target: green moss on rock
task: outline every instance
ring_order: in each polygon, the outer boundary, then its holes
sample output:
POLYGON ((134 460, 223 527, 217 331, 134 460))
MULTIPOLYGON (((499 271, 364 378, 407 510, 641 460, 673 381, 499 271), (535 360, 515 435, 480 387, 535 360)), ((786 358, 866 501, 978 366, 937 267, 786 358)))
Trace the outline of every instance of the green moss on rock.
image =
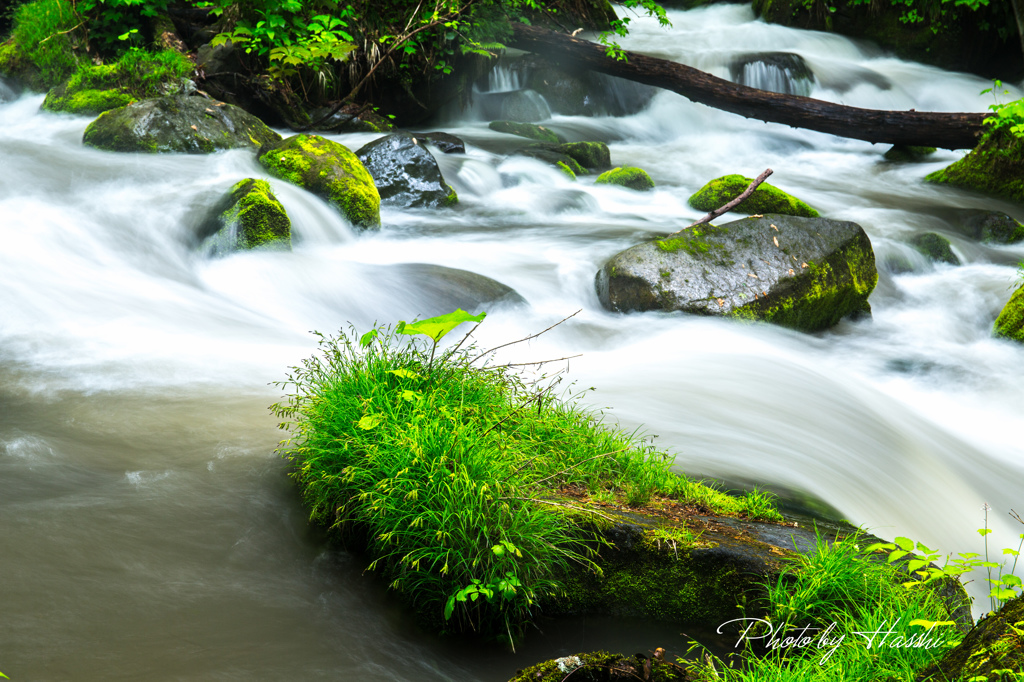
MULTIPOLYGON (((732 209, 735 213, 760 214, 775 213, 803 217, 818 217, 820 213, 807 204, 787 193, 767 183, 761 183, 749 197, 732 209)), ((735 174, 721 177, 709 182, 689 198, 689 205, 696 209, 709 212, 719 208, 740 195, 754 180, 735 174)))
POLYGON ((919 673, 916 679, 920 682, 944 682, 948 680, 991 680, 1016 680, 1024 669, 1024 596, 1019 595, 1007 603, 997 612, 981 620, 962 640, 959 645, 949 651, 938 661, 919 673))
POLYGON ((995 336, 1024 343, 1024 285, 1021 285, 1010 298, 995 322, 993 332, 995 336))
POLYGON ((960 260, 952 251, 950 241, 946 238, 935 233, 924 233, 915 236, 910 240, 910 244, 918 251, 934 262, 942 262, 954 265, 960 265, 960 260))
POLYGON ((575 181, 577 177, 575 173, 566 163, 560 161, 556 163, 556 167, 560 169, 564 173, 571 179, 575 181))
POLYGON ((964 225, 969 235, 985 243, 1008 244, 1014 244, 1024 240, 1024 226, 1016 220, 1007 214, 993 211, 983 211, 965 219, 964 225))
POLYGON ((366 229, 375 229, 380 227, 380 196, 371 176, 357 156, 345 146, 316 135, 299 134, 262 148, 259 155, 259 161, 270 174, 299 186, 319 196, 337 209, 355 226, 366 229))
POLYGON ((246 249, 271 246, 278 248, 290 248, 290 221, 284 208, 274 195, 266 180, 246 179, 233 186, 230 191, 234 204, 224 215, 224 220, 227 225, 237 225, 238 247, 246 249))
POLYGON ((505 133, 549 143, 560 143, 564 141, 554 132, 542 126, 529 123, 523 123, 511 121, 493 121, 489 124, 489 128, 497 132, 505 133))
POLYGON ((1019 203, 1024 203, 1024 184, 1021 180, 1024 175, 1024 138, 1018 138, 1004 127, 986 133, 975 148, 962 159, 945 168, 927 175, 925 181, 946 184, 976 191, 995 197, 1007 199, 1019 203))
POLYGON ((902 145, 893 145, 884 155, 884 159, 895 162, 914 162, 927 160, 927 157, 937 151, 935 147, 912 146, 902 145))
POLYGON ((596 179, 595 184, 611 184, 620 186, 639 191, 647 191, 653 189, 655 186, 654 182, 646 172, 640 168, 627 166, 614 168, 603 173, 596 179))
POLYGON ((557 151, 575 160, 582 166, 588 169, 605 169, 611 166, 609 147, 604 142, 589 141, 558 144, 557 151))
POLYGON ((645 671, 645 660, 637 655, 630 656, 602 651, 580 653, 546 661, 517 672, 510 682, 562 682, 568 679, 572 682, 604 682, 634 680, 643 680, 647 682, 684 682, 692 679, 681 666, 658 660, 652 660, 649 677, 645 671))

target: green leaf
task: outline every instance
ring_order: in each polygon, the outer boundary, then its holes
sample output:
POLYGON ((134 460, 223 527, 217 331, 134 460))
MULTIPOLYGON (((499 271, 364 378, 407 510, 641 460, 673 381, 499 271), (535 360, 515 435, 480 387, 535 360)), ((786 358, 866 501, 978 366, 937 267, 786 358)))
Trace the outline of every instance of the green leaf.
POLYGON ((378 330, 374 329, 367 332, 361 336, 359 342, 361 347, 367 347, 379 336, 378 330))
POLYGON ((875 543, 866 547, 864 550, 865 553, 871 552, 882 551, 889 551, 895 549, 895 545, 891 543, 875 543))
POLYGON ((916 559, 918 560, 911 560, 908 564, 908 571, 913 572, 927 565, 928 561, 916 559))
POLYGON ((900 548, 906 552, 911 552, 914 548, 914 542, 906 537, 896 537, 894 541, 900 548))
POLYGON ((992 589, 990 593, 990 597, 994 597, 1002 601, 1008 601, 1012 599, 1016 596, 1016 592, 1012 589, 1000 588, 997 587, 992 589))
POLYGON ((889 555, 887 559, 887 563, 892 563, 897 560, 909 554, 909 551, 893 550, 889 555))
POLYGON ((497 556, 501 556, 504 554, 505 550, 503 546, 499 544, 492 547, 492 552, 497 556))
POLYGON ((957 624, 953 621, 932 621, 924 619, 915 619, 910 622, 910 626, 920 626, 929 629, 936 627, 955 625, 957 624))
POLYGON ((389 370, 388 373, 395 375, 401 378, 410 379, 423 379, 424 377, 417 373, 407 369, 399 369, 395 370, 389 370))
POLYGON ((377 414, 371 415, 364 415, 357 424, 358 428, 365 430, 370 430, 374 428, 384 421, 383 415, 377 414))
POLYGON ((457 309, 451 313, 410 323, 401 321, 396 329, 398 333, 408 335, 425 335, 437 342, 456 327, 465 322, 482 322, 486 315, 486 311, 474 316, 461 309, 457 309))
POLYGON ((1014 550, 1010 548, 1004 548, 1003 550, 1003 554, 1007 554, 1011 555, 1015 557, 1019 556, 1020 553, 1016 550, 1014 550))
POLYGON ((982 537, 986 536, 992 532, 992 530, 987 528, 982 528, 984 529, 978 529, 977 531, 982 537))
POLYGON ((445 620, 449 620, 453 613, 455 607, 456 599, 454 595, 448 599, 446 604, 444 612, 444 616, 445 620))

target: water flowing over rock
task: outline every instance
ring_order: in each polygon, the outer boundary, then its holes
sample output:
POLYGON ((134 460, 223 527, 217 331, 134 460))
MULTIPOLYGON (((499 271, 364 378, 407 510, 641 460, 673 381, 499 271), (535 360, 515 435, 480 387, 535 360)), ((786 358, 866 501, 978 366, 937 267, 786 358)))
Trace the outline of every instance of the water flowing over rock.
POLYGON ((264 146, 259 153, 259 161, 271 174, 306 189, 331 204, 356 227, 367 229, 378 229, 380 225, 380 197, 372 177, 357 156, 345 146, 316 135, 295 135, 281 141, 264 146))
POLYGON ((803 218, 772 214, 761 217, 752 217, 718 226, 698 226, 661 239, 631 247, 608 260, 595 277, 598 296, 604 308, 620 312, 655 310, 674 311, 766 321, 807 332, 828 328, 847 315, 869 312, 868 297, 877 282, 874 253, 863 229, 856 223, 819 218, 803 218))
POLYGON ((399 208, 433 208, 452 205, 458 201, 455 191, 446 183, 434 158, 420 143, 418 139, 407 133, 395 133, 369 143, 358 150, 356 155, 373 178, 383 205, 399 208))
POLYGON ((490 129, 498 132, 510 134, 550 143, 561 143, 566 142, 558 134, 544 127, 528 123, 520 123, 512 121, 492 121, 489 125, 490 129))
POLYGON ((259 248, 281 250, 291 250, 291 222, 284 208, 274 195, 268 181, 249 178, 236 183, 211 210, 210 215, 199 232, 199 237, 206 240, 204 250, 211 255, 225 255, 233 251, 259 248))
POLYGON ((996 336, 1013 340, 1024 343, 1024 285, 1021 285, 1010 298, 995 322, 993 331, 996 336))
POLYGON ((814 84, 815 77, 813 72, 800 55, 783 52, 768 52, 738 55, 730 65, 731 79, 735 82, 767 91, 794 95, 809 96, 814 84))
POLYGON ((145 100, 103 113, 86 128, 83 138, 84 144, 109 151, 158 153, 177 152, 200 154, 235 148, 256 148, 281 140, 280 136, 254 116, 235 106, 200 97, 176 96, 145 100))
POLYGON ((918 251, 924 255, 933 262, 940 263, 947 263, 953 265, 960 265, 960 259, 952 252, 950 240, 941 235, 929 232, 917 235, 910 240, 910 244, 918 251))
POLYGON ((0 103, 10 102, 14 100, 18 97, 18 93, 14 84, 10 82, 6 79, 0 76, 0 103))
POLYGON ((434 145, 443 153, 448 154, 457 153, 462 154, 466 153, 465 142, 460 138, 447 132, 431 132, 427 133, 416 133, 415 136, 419 139, 426 141, 434 145))

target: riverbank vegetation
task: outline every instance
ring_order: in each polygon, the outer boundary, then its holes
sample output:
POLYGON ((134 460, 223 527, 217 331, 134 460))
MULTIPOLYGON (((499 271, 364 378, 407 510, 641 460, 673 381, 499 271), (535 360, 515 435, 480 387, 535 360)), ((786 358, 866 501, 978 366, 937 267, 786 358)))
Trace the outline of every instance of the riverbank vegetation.
POLYGON ((515 638, 537 614, 538 599, 557 597, 567 572, 600 570, 594 560, 602 514, 579 507, 565 491, 577 488, 614 498, 629 506, 642 506, 657 498, 668 498, 722 514, 758 519, 780 519, 767 496, 756 492, 736 498, 673 473, 671 455, 656 450, 638 434, 611 429, 575 401, 555 394, 556 381, 527 382, 510 367, 486 363, 489 354, 462 343, 441 350, 406 335, 412 326, 380 328, 358 338, 353 334, 320 337, 320 352, 295 368, 285 385, 291 394, 274 408, 292 434, 282 453, 294 466, 294 475, 314 521, 366 544, 374 568, 429 623, 447 630, 515 638))

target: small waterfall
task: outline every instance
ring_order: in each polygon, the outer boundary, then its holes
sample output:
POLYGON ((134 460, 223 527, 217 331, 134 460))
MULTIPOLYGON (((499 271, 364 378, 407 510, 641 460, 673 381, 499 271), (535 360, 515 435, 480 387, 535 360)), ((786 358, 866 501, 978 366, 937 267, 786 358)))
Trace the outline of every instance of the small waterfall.
POLYGON ((503 93, 521 90, 523 88, 521 71, 513 68, 507 64, 498 64, 492 69, 488 75, 488 86, 485 92, 490 93, 503 93))
POLYGON ((736 58, 730 66, 730 71, 733 81, 751 87, 782 94, 809 96, 813 88, 815 80, 814 74, 803 58, 796 54, 788 53, 758 53, 742 55, 736 58))

